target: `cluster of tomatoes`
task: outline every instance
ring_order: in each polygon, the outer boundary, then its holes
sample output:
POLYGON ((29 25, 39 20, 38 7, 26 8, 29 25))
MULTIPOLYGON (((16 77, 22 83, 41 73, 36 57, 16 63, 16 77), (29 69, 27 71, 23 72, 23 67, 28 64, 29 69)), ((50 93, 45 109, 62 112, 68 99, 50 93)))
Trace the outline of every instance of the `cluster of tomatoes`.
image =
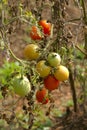
POLYGON ((64 66, 60 64, 61 60, 61 58, 59 54, 54 52, 50 52, 50 53, 47 58, 46 60, 42 60, 37 63, 36 68, 36 69, 39 74, 39 76, 43 78, 43 86, 45 87, 40 88, 42 89, 37 90, 36 95, 36 99, 43 104, 44 104, 48 103, 49 99, 48 91, 50 92, 58 88, 61 81, 63 81, 67 80, 69 76, 69 72, 67 68, 64 66))
MULTIPOLYGON (((36 97, 37 101, 43 104, 44 104, 48 103, 49 99, 48 92, 53 90, 57 89, 60 83, 60 81, 64 81, 68 79, 69 75, 69 71, 68 70, 65 66, 61 65, 61 58, 59 54, 55 52, 50 52, 45 60, 41 60, 36 63, 36 70, 39 76, 42 77, 43 81, 43 87, 41 87, 37 90, 36 95, 36 97)), ((39 46, 36 44, 29 44, 25 47, 24 51, 24 55, 26 59, 31 60, 37 60, 40 56, 41 55, 39 46)), ((51 25, 49 22, 48 24, 46 20, 41 20, 39 23, 39 24, 42 29, 44 36, 49 36, 51 33, 51 25)), ((32 28, 30 32, 30 35, 31 39, 36 40, 41 40, 42 38, 39 28, 35 27, 37 26, 32 26, 32 28)))
MULTIPOLYGON (((38 24, 39 26, 40 27, 36 26, 32 26, 29 34, 30 34, 31 39, 34 40, 42 40, 44 36, 45 37, 50 36, 51 30, 51 24, 49 23, 45 20, 40 20, 38 24)), ((38 57, 39 59, 40 53, 41 55, 40 50, 41 50, 37 44, 29 44, 25 47, 24 51, 24 55, 26 59, 31 60, 36 60, 38 57)))
POLYGON ((51 32, 51 23, 49 23, 45 20, 40 20, 38 24, 40 25, 38 26, 42 28, 41 29, 41 31, 39 30, 40 28, 39 28, 36 26, 32 26, 30 33, 30 37, 34 40, 41 40, 43 37, 41 33, 42 30, 42 32, 44 35, 45 36, 49 36, 51 32))
MULTIPOLYGON (((47 104, 49 101, 49 92, 50 92, 58 88, 61 81, 63 81, 67 80, 69 76, 69 72, 67 68, 65 66, 61 65, 61 58, 59 54, 55 52, 50 52, 47 56, 47 58, 45 59, 39 60, 36 63, 35 70, 38 74, 38 76, 42 78, 43 86, 44 87, 39 87, 35 94, 36 98, 37 101, 43 104, 47 104)), ((31 30, 30 31, 30 35, 31 39, 36 40, 40 40, 42 39, 41 30, 44 37, 46 37, 50 36, 51 32, 51 23, 49 23, 45 20, 41 20, 39 23, 39 28, 36 26, 32 26, 31 30)), ((27 77, 23 76, 18 76, 13 79, 13 84, 15 93, 21 96, 24 96, 28 94, 31 90, 31 85, 27 77)), ((26 59, 30 61, 35 60, 37 61, 37 60, 41 55, 40 46, 39 48, 38 44, 32 43, 27 45, 26 45, 24 49, 24 55, 26 59)))

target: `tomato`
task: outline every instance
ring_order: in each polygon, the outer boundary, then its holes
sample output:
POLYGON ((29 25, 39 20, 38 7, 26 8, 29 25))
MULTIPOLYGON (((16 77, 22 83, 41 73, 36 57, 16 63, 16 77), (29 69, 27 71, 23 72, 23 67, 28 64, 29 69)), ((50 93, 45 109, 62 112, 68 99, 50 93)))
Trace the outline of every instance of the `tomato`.
POLYGON ((27 77, 25 76, 20 77, 22 76, 17 76, 12 79, 12 83, 14 90, 14 92, 20 96, 26 96, 31 90, 31 86, 29 81, 27 77))
POLYGON ((36 40, 38 40, 42 39, 40 31, 36 26, 32 26, 32 28, 30 32, 30 35, 31 39, 36 40))
POLYGON ((45 20, 41 20, 39 23, 39 24, 42 28, 43 29, 43 33, 46 35, 50 35, 51 33, 51 23, 49 23, 45 20))
POLYGON ((54 75, 57 80, 62 81, 67 80, 69 77, 69 71, 65 66, 61 65, 59 66, 58 66, 54 72, 54 75))
POLYGON ((51 91, 58 88, 59 84, 59 80, 58 80, 52 75, 47 76, 44 80, 44 84, 47 89, 51 91))
POLYGON ((60 55, 58 53, 52 52, 48 55, 47 59, 48 63, 53 67, 55 67, 59 65, 61 61, 60 55))
POLYGON ((30 60, 34 60, 38 58, 39 58, 40 54, 39 48, 40 49, 37 45, 33 44, 27 44, 29 45, 25 46, 24 51, 24 55, 26 59, 30 60))
POLYGON ((47 65, 46 66, 46 61, 44 60, 39 61, 36 65, 36 69, 39 74, 41 77, 45 77, 49 75, 51 70, 51 67, 47 65))
POLYGON ((48 92, 46 88, 44 87, 41 89, 37 90, 36 95, 36 97, 37 101, 43 104, 47 104, 49 100, 48 97, 48 92))

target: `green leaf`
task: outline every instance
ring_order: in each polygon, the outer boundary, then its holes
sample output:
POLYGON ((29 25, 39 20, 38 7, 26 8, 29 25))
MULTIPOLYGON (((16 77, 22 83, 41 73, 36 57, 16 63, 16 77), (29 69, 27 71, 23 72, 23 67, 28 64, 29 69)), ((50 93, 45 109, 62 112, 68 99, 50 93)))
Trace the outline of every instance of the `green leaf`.
POLYGON ((73 100, 68 100, 66 104, 66 106, 70 107, 73 106, 73 100))
POLYGON ((8 125, 7 124, 5 120, 4 119, 0 119, 0 127, 4 127, 8 125))
POLYGON ((0 69, 0 82, 2 85, 6 85, 7 84, 8 85, 9 84, 12 77, 12 74, 13 76, 16 72, 20 73, 22 68, 22 66, 20 66, 18 62, 12 62, 8 63, 10 62, 5 62, 1 68, 0 69))
POLYGON ((58 117, 62 117, 63 116, 63 112, 55 108, 52 110, 54 116, 58 117))
POLYGON ((2 92, 0 90, 0 99, 3 99, 2 92))

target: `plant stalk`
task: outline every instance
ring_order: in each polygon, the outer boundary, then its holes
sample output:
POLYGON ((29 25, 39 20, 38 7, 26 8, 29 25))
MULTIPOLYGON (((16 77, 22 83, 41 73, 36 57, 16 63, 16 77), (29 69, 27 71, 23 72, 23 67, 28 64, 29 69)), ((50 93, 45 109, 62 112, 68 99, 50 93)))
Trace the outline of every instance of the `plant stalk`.
POLYGON ((71 88, 73 101, 74 105, 74 112, 77 112, 77 100, 75 87, 74 80, 72 72, 72 70, 69 66, 69 73, 70 71, 69 79, 71 88))
MULTIPOLYGON (((82 2, 81 7, 82 5, 84 17, 83 18, 85 25, 86 27, 87 25, 87 17, 85 5, 84 0, 80 1, 82 2)), ((86 51, 87 53, 87 32, 84 32, 85 44, 84 48, 86 51)))

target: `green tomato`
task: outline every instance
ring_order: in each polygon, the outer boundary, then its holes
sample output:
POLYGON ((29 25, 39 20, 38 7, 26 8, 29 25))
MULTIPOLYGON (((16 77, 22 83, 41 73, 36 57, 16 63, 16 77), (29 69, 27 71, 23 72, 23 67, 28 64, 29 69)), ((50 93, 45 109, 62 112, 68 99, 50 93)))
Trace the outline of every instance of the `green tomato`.
POLYGON ((50 66, 54 67, 58 67, 56 66, 60 65, 61 59, 60 55, 58 53, 52 52, 48 55, 47 60, 50 65, 50 66))
POLYGON ((14 89, 14 92, 20 96, 24 96, 23 97, 27 95, 31 90, 31 86, 29 81, 27 77, 26 76, 20 77, 22 76, 18 76, 14 77, 12 81, 14 89))

